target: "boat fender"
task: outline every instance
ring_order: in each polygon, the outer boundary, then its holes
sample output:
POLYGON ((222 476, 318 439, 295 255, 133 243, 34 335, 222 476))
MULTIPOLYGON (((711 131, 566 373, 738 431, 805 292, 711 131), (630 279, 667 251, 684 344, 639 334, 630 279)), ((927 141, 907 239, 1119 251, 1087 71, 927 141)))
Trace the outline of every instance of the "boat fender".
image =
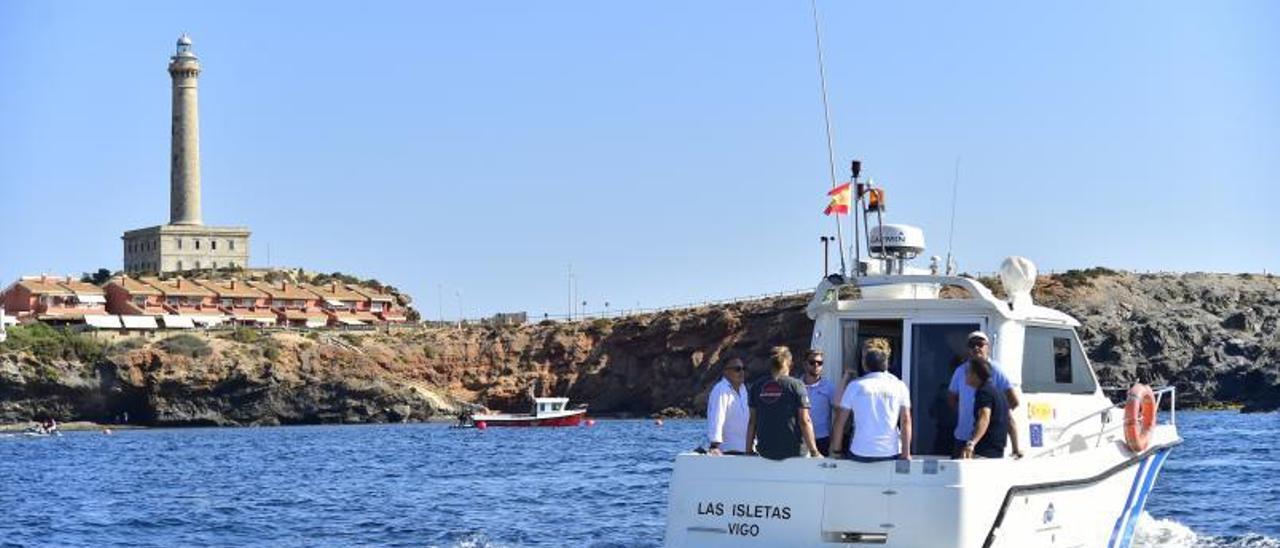
POLYGON ((485 430, 487 427, 487 423, 484 421, 476 421, 474 424, 475 428, 479 430, 485 430))
POLYGON ((1151 432, 1155 425, 1156 413, 1156 402, 1154 394, 1149 386, 1142 384, 1136 384, 1129 390, 1125 408, 1125 415, 1124 430, 1126 443, 1133 453, 1140 453, 1146 449, 1150 442, 1151 432))

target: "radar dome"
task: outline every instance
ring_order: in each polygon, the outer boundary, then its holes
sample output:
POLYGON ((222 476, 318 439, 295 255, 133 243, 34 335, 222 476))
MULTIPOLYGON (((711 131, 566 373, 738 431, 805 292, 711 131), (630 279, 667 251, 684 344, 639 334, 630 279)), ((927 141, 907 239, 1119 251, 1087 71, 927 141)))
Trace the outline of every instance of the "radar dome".
POLYGON ((913 259, 925 251, 925 241, 922 229, 914 226, 898 224, 883 224, 885 225, 871 227, 868 242, 868 249, 874 254, 883 253, 887 258, 906 259, 913 259))
POLYGON ((1032 303, 1031 292, 1037 276, 1037 268, 1031 260, 1018 256, 1010 256, 1004 260, 1000 268, 999 275, 1004 288, 1009 297, 1009 301, 1014 308, 1032 303))

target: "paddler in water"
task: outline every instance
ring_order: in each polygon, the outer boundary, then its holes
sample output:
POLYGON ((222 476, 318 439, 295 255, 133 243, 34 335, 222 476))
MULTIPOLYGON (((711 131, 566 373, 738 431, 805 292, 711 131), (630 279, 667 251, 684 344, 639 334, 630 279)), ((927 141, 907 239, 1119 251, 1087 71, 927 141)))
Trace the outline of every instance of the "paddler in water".
POLYGON ((773 460, 781 460, 806 454, 812 457, 820 457, 809 412, 810 402, 803 383, 791 376, 792 356, 788 348, 782 345, 772 348, 770 357, 771 375, 753 386, 749 392, 750 417, 747 430, 746 443, 748 455, 754 453, 773 460))
POLYGON ((723 454, 740 455, 746 452, 746 433, 748 424, 749 410, 747 403, 748 396, 744 381, 745 377, 745 366, 740 358, 732 358, 725 363, 723 370, 723 377, 713 388, 707 401, 707 435, 709 443, 708 453, 715 455, 723 454))

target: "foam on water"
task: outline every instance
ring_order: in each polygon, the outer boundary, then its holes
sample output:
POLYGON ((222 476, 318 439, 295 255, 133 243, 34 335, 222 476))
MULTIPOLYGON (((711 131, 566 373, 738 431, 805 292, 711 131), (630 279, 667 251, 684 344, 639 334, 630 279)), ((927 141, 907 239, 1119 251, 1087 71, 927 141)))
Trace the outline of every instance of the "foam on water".
POLYGON ((1144 511, 1139 517, 1132 548, 1280 548, 1280 540, 1268 536, 1251 534, 1240 537, 1223 537, 1201 536, 1188 527, 1174 520, 1155 518, 1144 511))

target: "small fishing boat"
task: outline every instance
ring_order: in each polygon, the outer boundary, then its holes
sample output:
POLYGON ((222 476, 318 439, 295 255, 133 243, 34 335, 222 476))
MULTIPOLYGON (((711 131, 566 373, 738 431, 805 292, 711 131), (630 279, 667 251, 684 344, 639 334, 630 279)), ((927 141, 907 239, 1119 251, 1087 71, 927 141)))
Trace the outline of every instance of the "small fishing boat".
POLYGON ((580 424, 588 411, 584 405, 572 409, 568 408, 569 398, 534 398, 534 402, 531 412, 527 414, 509 414, 501 413, 479 414, 473 416, 472 421, 478 428, 481 424, 492 427, 501 426, 528 427, 533 426, 576 426, 580 424))

